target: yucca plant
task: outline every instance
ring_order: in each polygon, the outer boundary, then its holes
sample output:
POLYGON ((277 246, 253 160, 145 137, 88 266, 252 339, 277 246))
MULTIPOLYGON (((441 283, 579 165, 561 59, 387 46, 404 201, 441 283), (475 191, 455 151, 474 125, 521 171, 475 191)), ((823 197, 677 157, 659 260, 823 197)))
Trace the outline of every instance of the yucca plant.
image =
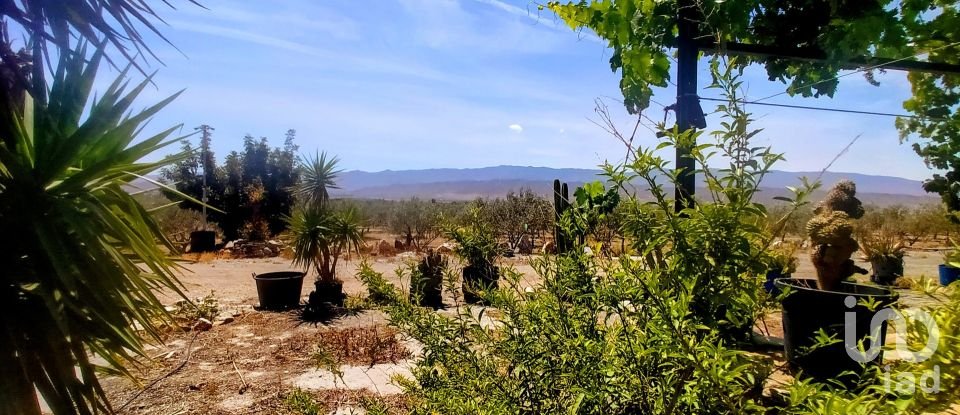
POLYGON ((74 52, 62 51, 49 87, 39 99, 26 95, 23 110, 3 115, 12 120, 11 135, 0 140, 0 373, 0 414, 40 414, 37 392, 56 414, 86 414, 111 410, 97 377, 100 368, 115 373, 127 373, 123 366, 142 354, 143 338, 158 338, 156 324, 168 318, 154 291, 160 288, 180 292, 173 264, 163 249, 175 250, 147 211, 124 189, 124 185, 176 160, 176 156, 155 162, 140 162, 143 158, 183 138, 169 138, 178 126, 145 138, 142 133, 146 122, 177 95, 139 112, 129 112, 136 97, 150 82, 149 78, 130 88, 124 73, 91 103, 91 93, 97 70, 104 56, 102 48, 90 53, 82 44, 74 52), (94 356, 107 363, 102 367, 93 363, 94 356))
POLYGON ((293 261, 295 266, 315 271, 318 280, 327 283, 336 281, 336 268, 339 258, 348 251, 356 251, 363 242, 362 224, 358 210, 352 206, 339 211, 307 204, 298 206, 288 221, 294 255, 293 261))
POLYGON ((293 190, 293 195, 306 204, 324 207, 329 199, 329 189, 337 189, 336 178, 341 171, 336 167, 339 160, 336 156, 329 156, 324 152, 320 152, 311 158, 303 157, 299 160, 300 180, 293 190))
POLYGON ((321 152, 312 158, 301 158, 298 165, 301 172, 301 181, 294 189, 294 194, 299 198, 299 204, 287 221, 294 253, 294 265, 316 272, 315 290, 310 294, 306 311, 307 315, 322 315, 326 303, 341 307, 345 296, 342 290, 342 282, 336 278, 337 263, 341 255, 351 250, 358 251, 363 242, 363 231, 362 220, 358 210, 353 206, 337 209, 330 205, 328 188, 336 188, 336 178, 339 172, 336 157, 327 157, 326 153, 321 152))

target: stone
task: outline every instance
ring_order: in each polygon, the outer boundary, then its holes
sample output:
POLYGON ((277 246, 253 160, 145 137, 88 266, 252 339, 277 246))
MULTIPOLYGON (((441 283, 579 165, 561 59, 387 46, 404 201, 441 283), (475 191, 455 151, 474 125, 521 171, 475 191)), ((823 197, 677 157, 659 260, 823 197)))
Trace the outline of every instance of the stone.
POLYGON ((397 239, 395 239, 394 243, 394 247, 397 251, 401 251, 405 250, 405 246, 403 242, 397 239))
POLYGON ((197 331, 208 331, 213 327, 213 323, 209 320, 204 318, 200 318, 197 322, 192 328, 192 330, 197 331))
POLYGON ((522 255, 528 255, 532 254, 534 246, 531 240, 528 235, 523 235, 518 243, 518 252, 522 255))
POLYGON ((547 241, 543 246, 541 250, 542 254, 546 255, 547 254, 556 254, 557 250, 556 245, 554 241, 547 241))
POLYGON ((443 243, 438 247, 436 251, 439 253, 444 254, 449 254, 453 253, 454 249, 454 245, 450 243, 443 243))
POLYGON ((233 240, 235 241, 231 241, 227 242, 224 246, 224 249, 234 249, 238 242, 238 240, 233 240))
POLYGON ((375 249, 378 256, 393 256, 396 252, 394 246, 385 240, 380 240, 377 244, 375 249))
POLYGON ((370 254, 374 251, 374 247, 368 243, 367 242, 363 242, 359 247, 359 251, 361 255, 366 255, 370 254))
POLYGON ((222 319, 219 324, 222 325, 230 324, 231 323, 235 321, 235 318, 231 316, 229 316, 222 319))

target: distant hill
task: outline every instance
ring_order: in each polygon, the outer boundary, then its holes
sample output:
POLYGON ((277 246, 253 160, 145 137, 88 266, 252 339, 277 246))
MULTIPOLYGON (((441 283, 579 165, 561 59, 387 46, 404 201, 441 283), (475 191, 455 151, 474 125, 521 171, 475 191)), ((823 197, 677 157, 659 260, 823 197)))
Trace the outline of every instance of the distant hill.
MULTIPOLYGON (((529 188, 538 194, 549 195, 552 191, 552 181, 558 178, 572 186, 595 180, 602 180, 600 170, 513 166, 497 166, 481 168, 459 169, 386 170, 379 172, 349 171, 341 173, 338 183, 341 188, 331 193, 340 197, 398 199, 413 197, 444 200, 468 200, 480 197, 495 197, 502 196, 511 190, 529 188)), ((889 176, 881 176, 851 173, 825 172, 821 178, 825 190, 841 179, 850 179, 857 183, 858 194, 864 202, 882 205, 897 204, 908 205, 935 202, 936 198, 924 192, 919 181, 889 176)), ((786 194, 785 187, 799 184, 799 177, 815 178, 820 172, 795 172, 773 171, 765 177, 760 201, 770 200, 774 197, 786 194)))

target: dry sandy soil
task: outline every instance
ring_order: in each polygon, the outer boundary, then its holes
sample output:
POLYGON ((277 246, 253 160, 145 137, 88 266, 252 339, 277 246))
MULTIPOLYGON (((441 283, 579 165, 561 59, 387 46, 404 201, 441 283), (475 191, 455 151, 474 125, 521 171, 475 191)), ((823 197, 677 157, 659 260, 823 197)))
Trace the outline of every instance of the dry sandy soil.
MULTIPOLYGON (((203 259, 198 262, 183 262, 184 272, 181 278, 188 297, 195 298, 214 293, 222 311, 209 331, 170 330, 163 343, 149 348, 148 357, 133 373, 139 382, 119 377, 106 378, 104 385, 115 408, 125 405, 122 414, 277 414, 293 413, 285 403, 292 392, 300 388, 317 403, 321 413, 360 413, 370 399, 386 403, 394 413, 403 413, 407 403, 393 379, 397 376, 409 377, 413 358, 417 355, 418 345, 387 328, 385 315, 378 311, 364 311, 341 317, 327 324, 303 323, 295 312, 282 313, 257 311, 258 298, 252 274, 291 269, 289 259, 279 258, 261 259, 203 259), (337 376, 328 369, 341 371, 337 376)), ((941 257, 935 253, 912 252, 907 259, 906 274, 911 277, 923 275, 934 277, 941 257)), ((408 281, 397 277, 394 271, 413 259, 412 253, 395 257, 374 259, 371 266, 397 285, 406 286, 408 281)), ((359 261, 345 261, 338 271, 348 295, 361 295, 367 291, 355 277, 359 261)), ((539 282, 527 256, 509 260, 508 264, 524 275, 524 284, 534 286, 539 282)), ((777 337, 781 332, 778 316, 769 316, 760 332, 777 337)), ((805 254, 801 254, 799 276, 814 275, 805 254)), ((165 294, 162 299, 170 305, 181 298, 165 294)), ((311 288, 307 280, 302 291, 305 296, 311 288)))

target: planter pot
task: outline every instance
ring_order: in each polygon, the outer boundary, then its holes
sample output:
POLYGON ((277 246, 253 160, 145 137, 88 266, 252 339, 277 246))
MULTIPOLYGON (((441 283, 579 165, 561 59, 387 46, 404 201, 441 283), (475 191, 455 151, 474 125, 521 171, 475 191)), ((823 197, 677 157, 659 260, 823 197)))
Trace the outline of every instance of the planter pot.
POLYGON ((299 306, 303 279, 305 275, 303 272, 289 271, 285 272, 274 272, 259 274, 252 274, 257 286, 257 290, 261 309, 270 310, 284 310, 297 307, 299 306))
POLYGON ((411 302, 418 305, 438 309, 443 307, 442 298, 442 275, 437 275, 433 276, 425 276, 418 281, 411 281, 411 284, 409 297, 411 302))
POLYGON ((208 252, 216 250, 216 233, 213 231, 195 231, 190 234, 190 253, 203 252, 208 252))
POLYGON ((482 299, 480 295, 480 291, 498 288, 499 268, 493 265, 483 266, 478 266, 470 265, 463 268, 463 290, 464 300, 468 303, 481 303, 482 299))
MULTIPOLYGON (((877 287, 843 282, 836 291, 825 291, 818 289, 816 279, 777 279, 775 285, 782 290, 790 288, 791 292, 783 301, 782 319, 786 357, 791 368, 804 376, 817 381, 837 380, 849 386, 854 384, 867 367, 848 356, 844 340, 846 329, 853 330, 855 334, 854 347, 862 341, 867 350, 877 341, 882 347, 886 333, 886 319, 882 322, 879 335, 870 333, 870 323, 876 312, 895 303, 898 297, 892 290, 877 287), (811 349, 816 343, 817 332, 821 329, 841 342, 811 349), (859 300, 871 298, 879 303, 879 307, 872 311, 861 305, 859 300), (856 327, 846 327, 847 313, 853 313, 856 327), (851 307, 847 307, 846 301, 849 296, 857 302, 851 307), (849 371, 853 374, 840 374, 849 371)), ((882 353, 869 363, 881 364, 882 353)))
POLYGON ((945 264, 939 264, 939 276, 940 284, 944 286, 949 285, 954 282, 960 280, 960 268, 953 267, 945 264))
POLYGON ((323 305, 342 307, 346 296, 343 291, 343 281, 335 280, 330 282, 320 281, 315 282, 315 290, 309 294, 308 305, 313 308, 319 307, 323 305))
POLYGON ((902 258, 896 257, 883 257, 870 260, 873 271, 871 278, 872 282, 882 285, 893 285, 897 279, 903 275, 904 269, 904 262, 902 258))

